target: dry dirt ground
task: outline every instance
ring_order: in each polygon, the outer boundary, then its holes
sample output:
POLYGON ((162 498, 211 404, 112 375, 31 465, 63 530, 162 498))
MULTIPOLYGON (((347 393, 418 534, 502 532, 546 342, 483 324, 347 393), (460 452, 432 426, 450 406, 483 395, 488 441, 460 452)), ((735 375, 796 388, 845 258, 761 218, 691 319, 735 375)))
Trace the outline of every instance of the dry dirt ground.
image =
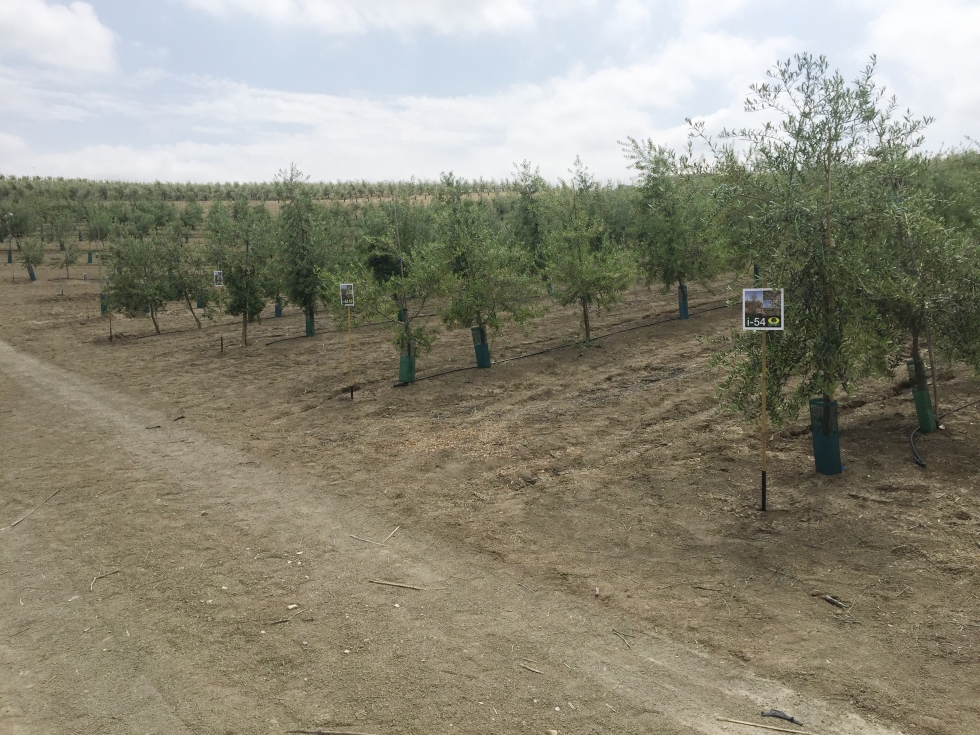
MULTIPOLYGON (((596 316, 596 334, 647 326, 480 370, 454 371, 396 389, 397 356, 380 326, 354 332, 357 394, 348 396, 346 335, 321 322, 317 337, 274 341, 301 333, 303 317, 294 310, 253 327, 245 349, 229 316, 198 331, 186 310, 163 314, 161 337, 146 320, 114 320, 121 338, 109 343, 94 284, 43 267, 35 284, 18 265, 0 267, 0 733, 281 733, 292 730, 393 733, 765 733, 718 717, 799 729, 759 714, 775 706, 818 734, 980 733, 980 501, 977 491, 980 414, 976 405, 944 418, 945 429, 918 441, 928 467, 913 465, 907 441, 915 410, 899 379, 864 383, 842 401, 843 475, 815 475, 804 420, 771 439, 770 512, 758 512, 759 445, 754 428, 718 411, 709 357, 739 320, 723 289, 692 291, 692 319, 676 321, 674 296, 638 289, 616 310, 596 316), (814 594, 832 595, 846 606, 840 610, 814 594)), ((495 360, 574 341, 576 311, 554 308, 525 334, 509 331, 492 346, 495 360)), ((473 364, 469 333, 443 332, 433 353, 419 360, 420 377, 473 364)), ((946 409, 980 398, 980 383, 955 366, 943 372, 939 395, 946 409)))

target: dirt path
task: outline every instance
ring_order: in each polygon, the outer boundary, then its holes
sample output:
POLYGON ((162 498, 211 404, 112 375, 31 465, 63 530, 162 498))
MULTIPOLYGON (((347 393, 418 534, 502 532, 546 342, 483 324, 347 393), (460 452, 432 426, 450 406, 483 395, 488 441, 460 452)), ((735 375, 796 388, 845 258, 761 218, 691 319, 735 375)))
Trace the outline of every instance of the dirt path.
POLYGON ((734 664, 647 630, 601 602, 553 590, 514 567, 465 550, 449 549, 413 527, 403 527, 383 546, 352 539, 350 533, 380 541, 401 519, 374 515, 328 491, 345 477, 327 475, 312 483, 202 435, 128 397, 0 343, 0 447, 4 448, 0 588, 4 637, 0 638, 0 733, 71 732, 258 733, 333 727, 376 733, 528 732, 717 733, 736 731, 715 720, 717 715, 756 720, 759 708, 774 706, 792 712, 814 732, 863 734, 896 732, 734 664), (55 490, 61 491, 13 528, 10 524, 55 490), (372 578, 423 587, 424 591, 370 584, 372 578), (625 633, 630 649, 612 630, 625 633))

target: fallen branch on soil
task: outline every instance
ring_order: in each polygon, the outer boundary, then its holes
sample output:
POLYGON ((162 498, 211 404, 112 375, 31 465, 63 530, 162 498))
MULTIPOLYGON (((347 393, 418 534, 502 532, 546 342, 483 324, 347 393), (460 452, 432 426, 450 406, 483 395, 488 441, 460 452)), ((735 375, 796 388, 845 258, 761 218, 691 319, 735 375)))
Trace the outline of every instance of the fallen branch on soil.
POLYGON ((370 583, 390 586, 410 589, 420 591, 425 591, 425 588, 421 588, 416 586, 380 580, 368 580, 370 583))
POLYGON ((57 678, 57 674, 55 674, 55 675, 41 684, 40 684, 38 688, 44 687, 56 678, 57 678))
POLYGON ((523 664, 520 664, 521 667, 532 672, 544 675, 544 672, 541 671, 522 663, 523 664))
POLYGON ((350 537, 359 540, 369 543, 377 545, 385 545, 381 542, 377 542, 351 534, 349 534, 350 537))
POLYGON ((799 735, 817 735, 814 733, 805 731, 759 724, 721 717, 715 718, 719 721, 745 725, 758 728, 781 732, 796 733, 799 735))
POLYGON ((161 425, 156 425, 152 426, 149 426, 145 427, 147 430, 152 429, 160 429, 162 428, 161 425))
POLYGON ((187 418, 183 415, 182 415, 172 420, 175 422, 187 418))
POLYGON ((40 507, 47 502, 61 491, 61 487, 55 491, 27 513, 23 517, 11 524, 10 529, 16 526, 28 517, 40 507))
POLYGON ((631 649, 632 647, 624 634, 614 629, 613 632, 616 635, 625 643, 628 649, 631 649))
POLYGON ((824 600, 829 603, 841 609, 848 610, 847 606, 839 600, 830 595, 824 594, 815 593, 811 596, 817 597, 824 600))
POLYGON ((281 619, 268 623, 269 626, 277 625, 287 623, 297 616, 305 611, 301 610, 290 617, 281 619))
POLYGON ((795 719, 795 717, 788 715, 782 711, 770 708, 768 711, 762 711, 761 716, 766 717, 773 717, 785 720, 793 724, 802 726, 802 723, 795 719))
POLYGON ((92 581, 90 585, 90 591, 94 591, 94 583, 99 580, 118 573, 122 570, 115 570, 105 574, 97 575, 92 581))
POLYGON ((387 541, 401 528, 398 526, 389 534, 383 542, 379 542, 368 539, 351 534, 349 536, 358 540, 377 545, 386 545, 387 541))

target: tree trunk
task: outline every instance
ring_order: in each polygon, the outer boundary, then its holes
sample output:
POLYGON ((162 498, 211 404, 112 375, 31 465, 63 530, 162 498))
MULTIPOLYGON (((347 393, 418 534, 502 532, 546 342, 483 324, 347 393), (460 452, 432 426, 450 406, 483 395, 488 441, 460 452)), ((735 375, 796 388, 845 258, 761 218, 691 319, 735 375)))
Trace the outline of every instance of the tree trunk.
POLYGON ((188 308, 195 320, 198 329, 202 329, 202 325, 196 314, 193 309, 189 296, 189 292, 185 291, 185 301, 188 308))
POLYGON ((242 346, 247 348, 247 332, 248 316, 247 311, 244 311, 242 315, 242 346))
POLYGON ((589 308, 587 298, 581 298, 581 302, 583 313, 583 317, 585 332, 585 341, 590 343, 591 337, 589 308))
POLYGON ((150 309, 150 314, 155 330, 156 334, 160 334, 161 332, 157 319, 155 306, 151 302, 150 309))

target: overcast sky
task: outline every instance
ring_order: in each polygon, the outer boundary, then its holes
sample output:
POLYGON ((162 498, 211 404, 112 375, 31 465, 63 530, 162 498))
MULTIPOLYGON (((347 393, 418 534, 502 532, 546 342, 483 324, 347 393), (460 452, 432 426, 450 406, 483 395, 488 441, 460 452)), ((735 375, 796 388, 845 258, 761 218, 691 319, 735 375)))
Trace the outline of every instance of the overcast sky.
POLYGON ((0 0, 0 174, 176 181, 267 181, 293 161, 315 180, 435 178, 442 170, 466 177, 510 177, 515 163, 528 158, 550 180, 565 175, 577 154, 600 179, 631 179, 619 142, 632 135, 679 147, 686 137, 685 117, 706 118, 709 130, 753 121, 741 108, 751 82, 761 81, 775 61, 803 51, 824 55, 851 80, 876 52, 881 81, 917 114, 936 117, 927 137, 930 149, 961 146, 980 136, 980 2, 887 0, 429 0, 97 0, 90 2, 0 0))

